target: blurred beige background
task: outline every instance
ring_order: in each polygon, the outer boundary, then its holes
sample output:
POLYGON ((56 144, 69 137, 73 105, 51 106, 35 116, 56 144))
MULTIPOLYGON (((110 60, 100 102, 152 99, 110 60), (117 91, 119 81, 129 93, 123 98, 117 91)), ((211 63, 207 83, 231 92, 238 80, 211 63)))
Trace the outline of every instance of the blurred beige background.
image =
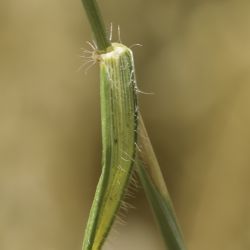
MULTIPOLYGON (((121 25, 122 39, 125 44, 142 43, 143 48, 134 48, 138 82, 141 89, 156 94, 140 96, 141 109, 167 181, 189 250, 250 250, 250 204, 249 200, 250 178, 250 110, 250 2, 242 0, 229 1, 195 0, 157 0, 153 1, 133 0, 99 0, 106 22, 121 25)), ((0 250, 80 250, 84 228, 100 171, 100 124, 98 66, 91 67, 86 77, 83 71, 77 72, 80 62, 80 47, 86 47, 85 40, 91 40, 91 33, 80 1, 0 0, 0 202, 0 250)), ((116 226, 104 249, 135 250, 164 250, 163 245, 141 190, 139 190, 136 199, 130 202, 137 208, 129 212, 126 226, 116 226)))

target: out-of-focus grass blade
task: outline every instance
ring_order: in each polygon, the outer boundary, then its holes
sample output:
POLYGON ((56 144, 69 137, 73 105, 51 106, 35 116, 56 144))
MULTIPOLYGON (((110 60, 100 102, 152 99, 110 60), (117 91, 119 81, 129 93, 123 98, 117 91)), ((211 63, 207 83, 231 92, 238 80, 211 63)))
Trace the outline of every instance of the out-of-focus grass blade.
POLYGON ((179 226, 177 220, 164 179, 159 165, 149 138, 142 118, 143 117, 139 116, 139 127, 138 140, 140 151, 137 160, 137 170, 146 195, 158 224, 164 240, 169 250, 186 250, 183 239, 181 231, 179 226))

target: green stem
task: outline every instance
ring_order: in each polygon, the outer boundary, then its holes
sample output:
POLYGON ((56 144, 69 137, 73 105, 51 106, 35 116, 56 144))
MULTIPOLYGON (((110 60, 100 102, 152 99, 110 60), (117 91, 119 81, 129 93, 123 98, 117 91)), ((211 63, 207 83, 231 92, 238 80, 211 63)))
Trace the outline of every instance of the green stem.
POLYGON ((89 20, 94 36, 98 50, 103 51, 105 51, 111 44, 107 37, 105 29, 105 26, 96 0, 82 0, 82 2, 83 4, 89 20))
POLYGON ((139 115, 139 131, 140 131, 138 140, 141 150, 138 155, 137 168, 139 176, 149 202, 154 212, 155 217, 158 223, 164 240, 168 249, 173 250, 184 250, 186 249, 184 241, 180 227, 178 223, 177 219, 166 185, 158 162, 151 143, 146 129, 141 115, 139 115))

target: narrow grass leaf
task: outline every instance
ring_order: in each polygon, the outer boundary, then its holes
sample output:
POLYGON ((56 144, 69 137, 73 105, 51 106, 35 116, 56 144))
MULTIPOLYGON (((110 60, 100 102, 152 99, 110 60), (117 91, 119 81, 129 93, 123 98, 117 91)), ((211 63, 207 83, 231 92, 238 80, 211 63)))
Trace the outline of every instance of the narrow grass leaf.
POLYGON ((141 116, 139 116, 139 133, 138 142, 140 149, 137 159, 137 170, 146 195, 149 202, 153 211, 155 219, 157 221, 165 243, 169 250, 186 250, 184 243, 183 237, 174 210, 162 173, 146 130, 143 120, 141 116))

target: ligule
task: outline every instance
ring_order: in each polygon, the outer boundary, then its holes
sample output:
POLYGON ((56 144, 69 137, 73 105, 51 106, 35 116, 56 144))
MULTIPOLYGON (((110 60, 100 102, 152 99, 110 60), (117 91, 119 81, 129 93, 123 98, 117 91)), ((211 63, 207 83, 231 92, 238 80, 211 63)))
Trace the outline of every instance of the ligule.
POLYGON ((137 102, 135 90, 135 72, 134 68, 133 55, 130 49, 123 45, 118 43, 114 43, 107 49, 107 53, 100 55, 100 67, 101 77, 100 81, 101 87, 101 109, 102 131, 102 171, 91 210, 85 233, 83 245, 83 250, 96 250, 100 249, 106 237, 109 232, 121 203, 124 193, 127 188, 135 159, 136 149, 135 147, 137 139, 137 102))

